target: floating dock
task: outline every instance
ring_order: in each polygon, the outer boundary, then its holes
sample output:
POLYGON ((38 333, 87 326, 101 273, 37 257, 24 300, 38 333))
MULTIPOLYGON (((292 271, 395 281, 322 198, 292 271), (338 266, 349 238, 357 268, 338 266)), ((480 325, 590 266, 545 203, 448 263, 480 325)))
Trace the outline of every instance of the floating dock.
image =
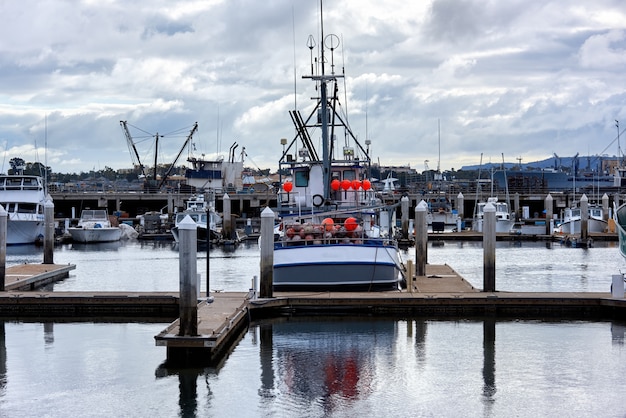
POLYGON ((201 300, 198 305, 197 336, 178 336, 179 292, 28 292, 35 283, 44 283, 47 275, 65 274, 75 266, 27 265, 11 267, 6 284, 19 290, 0 291, 0 317, 44 317, 49 320, 60 319, 82 320, 107 319, 134 321, 172 321, 162 332, 155 336, 155 345, 167 347, 168 362, 186 364, 211 364, 220 361, 235 345, 253 320, 283 316, 306 315, 346 315, 446 317, 510 317, 622 320, 626 317, 626 298, 613 298, 610 292, 485 292, 475 288, 448 265, 427 264, 425 276, 415 276, 410 289, 384 292, 275 292, 272 298, 257 298, 253 292, 221 292, 212 294, 213 302, 201 300))
POLYGON ((70 264, 66 265, 50 264, 23 264, 16 265, 6 268, 5 273, 5 290, 32 290, 43 285, 69 277, 69 271, 74 270, 77 266, 70 264))

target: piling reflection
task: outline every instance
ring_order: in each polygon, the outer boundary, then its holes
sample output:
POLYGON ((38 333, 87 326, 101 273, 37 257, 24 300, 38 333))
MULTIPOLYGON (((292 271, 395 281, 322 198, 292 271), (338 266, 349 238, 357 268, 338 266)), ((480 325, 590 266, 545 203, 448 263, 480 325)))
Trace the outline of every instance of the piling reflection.
POLYGON ((156 369, 155 376, 159 379, 174 376, 178 377, 179 395, 178 404, 179 408, 179 412, 178 416, 183 418, 201 416, 211 409, 212 393, 209 381, 210 376, 215 376, 219 372, 215 367, 193 368, 179 368, 168 366, 166 362, 156 369), (207 393, 198 393, 198 380, 205 382, 205 387, 200 386, 200 391, 207 393), (199 399, 206 399, 206 404, 199 404, 199 399))
POLYGON ((622 322, 613 321, 611 324, 611 328, 612 344, 619 346, 624 346, 624 341, 626 334, 626 323, 622 322))
POLYGON ((496 357, 495 351, 496 329, 496 322, 494 318, 484 319, 483 326, 483 392, 483 399, 485 403, 490 404, 495 401, 496 387, 495 373, 496 357))

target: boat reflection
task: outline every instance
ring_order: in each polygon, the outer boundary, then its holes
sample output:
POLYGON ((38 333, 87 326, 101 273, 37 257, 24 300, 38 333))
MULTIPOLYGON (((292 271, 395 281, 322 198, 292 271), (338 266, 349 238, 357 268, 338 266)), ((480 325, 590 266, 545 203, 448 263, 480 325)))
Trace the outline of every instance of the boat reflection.
POLYGON ((124 241, 115 241, 113 242, 101 242, 87 243, 73 242, 71 245, 71 251, 82 251, 86 252, 103 251, 117 251, 124 246, 124 241))

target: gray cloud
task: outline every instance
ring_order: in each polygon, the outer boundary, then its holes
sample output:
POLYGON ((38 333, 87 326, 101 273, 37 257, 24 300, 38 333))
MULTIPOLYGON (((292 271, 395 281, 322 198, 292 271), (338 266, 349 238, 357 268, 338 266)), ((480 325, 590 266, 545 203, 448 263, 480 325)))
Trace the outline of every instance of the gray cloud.
MULTIPOLYGON (((235 141, 246 148, 251 164, 274 168, 281 149, 279 139, 294 135, 288 113, 296 104, 306 114, 314 90, 300 76, 310 71, 307 36, 319 32, 317 2, 278 0, 259 2, 253 0, 93 2, 27 0, 0 3, 0 15, 4 16, 0 37, 0 143, 6 144, 7 156, 43 160, 45 137, 47 141, 47 161, 54 171, 84 171, 100 167, 125 168, 132 164, 119 123, 122 119, 152 134, 179 131, 199 121, 200 128, 194 139, 197 151, 209 154, 226 150, 235 141)), ((626 12, 618 0, 599 0, 589 4, 574 4, 565 0, 500 2, 436 0, 431 2, 331 0, 324 2, 325 32, 338 34, 343 46, 334 57, 338 70, 345 68, 350 124, 360 138, 371 138, 374 157, 384 164, 409 164, 421 170, 424 160, 437 160, 438 119, 441 123, 442 169, 476 163, 482 152, 499 161, 502 152, 509 161, 521 156, 524 161, 545 158, 556 151, 561 155, 600 153, 616 136, 614 120, 624 118, 626 127, 624 67, 626 59, 626 12)), ((184 137, 165 137, 160 152, 164 163, 174 158, 184 137)))

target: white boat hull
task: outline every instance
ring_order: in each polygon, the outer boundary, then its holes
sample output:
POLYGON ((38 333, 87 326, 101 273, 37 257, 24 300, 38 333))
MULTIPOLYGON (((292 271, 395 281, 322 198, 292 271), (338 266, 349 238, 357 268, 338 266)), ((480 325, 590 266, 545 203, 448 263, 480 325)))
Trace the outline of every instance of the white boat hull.
POLYGON ((123 232, 120 227, 110 227, 108 228, 69 228, 68 230, 73 240, 77 242, 87 243, 119 241, 123 232))
MULTIPOLYGON (((579 219, 574 220, 566 221, 560 224, 559 228, 559 232, 565 234, 581 234, 581 220, 579 219)), ((609 224, 605 221, 597 219, 589 218, 587 222, 587 229, 589 233, 600 233, 605 232, 609 224)))
MULTIPOLYGON (((514 224, 514 220, 496 219, 496 233, 510 233, 513 228, 514 224)), ((483 232, 483 227, 484 219, 480 219, 476 220, 472 227, 474 231, 481 233, 483 232)))
POLYGON ((309 289, 345 291, 350 290, 369 290, 398 289, 400 262, 397 248, 393 246, 358 244, 326 244, 324 245, 306 245, 281 247, 275 248, 274 255, 273 284, 275 290, 300 290, 309 289))
POLYGON ((43 239, 44 233, 44 221, 42 215, 41 219, 27 220, 12 220, 10 218, 7 222, 7 232, 6 241, 7 245, 32 244, 43 239))

